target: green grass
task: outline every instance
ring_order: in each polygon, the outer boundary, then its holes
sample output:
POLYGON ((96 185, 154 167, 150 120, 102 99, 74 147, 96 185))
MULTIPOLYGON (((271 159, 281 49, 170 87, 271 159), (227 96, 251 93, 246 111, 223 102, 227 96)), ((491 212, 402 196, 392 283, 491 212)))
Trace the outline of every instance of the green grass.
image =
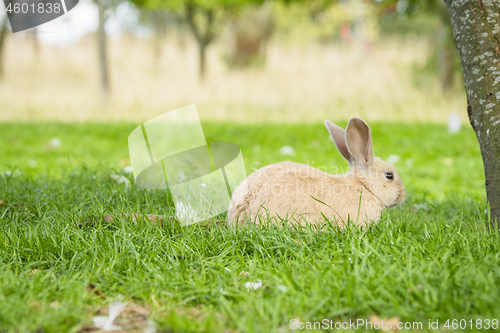
MULTIPOLYGON (((479 148, 473 131, 469 127, 456 134, 449 134, 444 125, 430 124, 372 124, 375 155, 387 160, 392 155, 398 155, 400 159, 395 165, 400 173, 410 195, 414 195, 440 201, 459 197, 464 199, 483 200, 485 196, 483 171, 479 148)), ((41 174, 48 173, 55 176, 66 175, 72 172, 82 165, 94 167, 98 165, 109 173, 119 173, 122 166, 129 165, 127 140, 129 133, 139 124, 117 124, 87 123, 76 125, 55 123, 31 124, 0 123, 0 172, 10 171, 36 177, 41 174), (50 146, 49 141, 53 138, 58 138, 61 142, 61 146, 56 148, 50 146)), ((260 167, 286 159, 322 168, 330 173, 342 173, 347 171, 347 164, 337 151, 323 124, 311 125, 276 125, 266 124, 256 125, 204 123, 203 127, 207 141, 224 141, 236 143, 241 147, 248 174, 260 167), (285 145, 293 146, 296 154, 292 156, 284 156, 280 154, 280 148, 285 145)), ((347 121, 341 121, 337 123, 345 127, 347 121)))
MULTIPOLYGON (((485 206, 481 160, 473 132, 468 129, 451 136, 441 125, 372 124, 375 153, 383 159, 396 154, 401 158, 396 164, 409 193, 407 200, 401 207, 386 211, 379 223, 362 230, 352 227, 342 230, 330 226, 324 233, 309 229, 296 230, 283 226, 229 230, 222 222, 181 227, 173 220, 158 226, 123 219, 115 223, 75 228, 76 221, 116 212, 172 214, 171 200, 166 192, 145 190, 115 182, 109 174, 124 174, 119 163, 126 164, 128 133, 136 126, 129 124, 91 124, 69 125, 49 123, 45 124, 0 124, 0 199, 13 208, 0 210, 0 332, 75 332, 89 323, 97 311, 119 297, 131 304, 150 307, 149 318, 164 332, 286 332, 291 319, 306 321, 365 319, 374 313, 383 319, 397 316, 404 322, 421 321, 426 332, 429 319, 444 324, 447 319, 500 319, 500 248, 497 235, 485 231, 485 206), (248 291, 244 283, 260 281, 265 285, 260 289, 248 291), (48 149, 46 145, 53 136, 61 139, 61 147, 48 149), (36 168, 29 166, 31 159, 37 162, 36 168), (94 285, 100 293, 88 289, 94 285)), ((322 125, 254 126, 204 123, 207 141, 229 141, 241 145, 248 172, 255 161, 263 165, 286 159, 278 152, 284 144, 292 146, 297 154, 290 159, 328 168, 345 165, 322 125)))

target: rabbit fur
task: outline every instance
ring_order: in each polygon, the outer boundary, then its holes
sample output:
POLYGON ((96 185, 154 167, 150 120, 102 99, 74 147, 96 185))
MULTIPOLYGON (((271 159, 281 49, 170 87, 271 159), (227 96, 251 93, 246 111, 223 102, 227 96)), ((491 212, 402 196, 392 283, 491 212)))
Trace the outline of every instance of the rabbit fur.
POLYGON ((327 120, 325 124, 338 150, 349 164, 349 173, 341 175, 331 175, 310 166, 291 162, 284 162, 267 166, 252 173, 234 192, 231 199, 228 214, 228 224, 232 227, 249 223, 259 223, 269 220, 286 219, 291 223, 315 223, 319 225, 327 218, 337 224, 342 225, 350 220, 358 225, 363 226, 379 219, 384 209, 393 207, 402 203, 407 195, 402 180, 394 167, 373 155, 371 131, 367 123, 360 118, 354 117, 349 120, 345 130, 327 120))

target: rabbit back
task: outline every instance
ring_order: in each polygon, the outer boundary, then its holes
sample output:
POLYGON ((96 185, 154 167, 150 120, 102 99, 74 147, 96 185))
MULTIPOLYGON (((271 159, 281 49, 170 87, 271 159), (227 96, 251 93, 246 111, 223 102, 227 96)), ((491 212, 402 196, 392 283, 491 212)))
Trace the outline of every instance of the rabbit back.
POLYGON ((253 173, 235 191, 231 200, 228 215, 228 221, 231 226, 242 225, 249 222, 256 223, 262 223, 270 217, 282 219, 287 219, 291 222, 303 225, 307 223, 323 223, 325 217, 339 224, 347 223, 348 219, 363 226, 370 220, 375 220, 379 218, 383 207, 369 196, 373 196, 369 191, 365 191, 362 185, 350 174, 342 175, 331 175, 307 165, 290 162, 283 162, 267 166, 253 173))

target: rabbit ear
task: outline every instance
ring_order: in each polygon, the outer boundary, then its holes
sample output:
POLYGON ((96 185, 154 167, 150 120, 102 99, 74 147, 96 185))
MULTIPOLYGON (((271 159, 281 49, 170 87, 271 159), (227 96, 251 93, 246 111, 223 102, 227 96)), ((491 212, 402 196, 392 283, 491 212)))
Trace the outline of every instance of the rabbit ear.
POLYGON ((346 145, 350 153, 353 157, 355 161, 362 165, 364 165, 372 163, 374 159, 372 144, 372 139, 370 129, 367 123, 360 118, 354 117, 349 120, 346 129, 346 145))
POLYGON ((350 164, 352 160, 352 157, 347 147, 346 142, 346 131, 340 127, 334 124, 328 120, 325 120, 325 125, 331 136, 338 150, 342 155, 349 163, 350 164))

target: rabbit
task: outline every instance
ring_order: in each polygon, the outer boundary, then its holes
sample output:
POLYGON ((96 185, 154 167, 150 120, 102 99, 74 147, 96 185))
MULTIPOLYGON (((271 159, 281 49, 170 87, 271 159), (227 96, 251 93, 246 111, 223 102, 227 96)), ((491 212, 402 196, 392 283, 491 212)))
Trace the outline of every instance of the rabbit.
POLYGON ((402 180, 393 166, 375 157, 373 153, 371 132, 367 123, 359 117, 353 117, 348 122, 346 130, 326 120, 325 125, 341 155, 347 160, 350 172, 340 175, 331 175, 310 166, 291 162, 284 162, 267 166, 252 173, 234 192, 230 202, 228 214, 228 227, 234 227, 251 223, 258 223, 267 220, 269 216, 274 220, 288 218, 289 223, 296 221, 304 226, 308 223, 322 224, 326 218, 341 226, 350 220, 359 226, 364 227, 369 223, 378 221, 384 209, 391 208, 403 203, 406 193, 402 180))

